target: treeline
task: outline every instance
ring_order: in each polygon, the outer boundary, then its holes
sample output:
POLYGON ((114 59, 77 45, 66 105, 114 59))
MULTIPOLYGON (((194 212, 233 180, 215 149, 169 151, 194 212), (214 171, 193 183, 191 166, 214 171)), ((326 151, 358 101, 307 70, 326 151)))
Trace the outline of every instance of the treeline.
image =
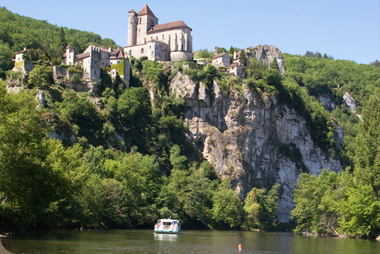
POLYGON ((380 113, 380 94, 378 90, 369 100, 365 105, 362 112, 363 121, 360 124, 360 129, 356 141, 355 168, 346 170, 337 174, 325 171, 318 177, 306 174, 302 174, 298 182, 295 192, 295 198, 296 206, 292 213, 292 217, 297 220, 298 224, 296 228, 297 232, 316 233, 322 235, 377 238, 380 233, 380 148, 380 133, 379 129, 380 123, 379 117, 380 113))
POLYGON ((316 51, 315 53, 311 51, 307 51, 304 56, 307 57, 321 58, 330 59, 335 59, 332 56, 328 55, 325 53, 322 55, 320 52, 316 51))
POLYGON ((3 7, 0 11, 0 78, 5 78, 4 71, 13 68, 13 60, 15 52, 21 51, 25 47, 31 49, 30 54, 35 55, 39 58, 48 60, 49 61, 61 58, 66 46, 70 43, 80 53, 90 44, 106 47, 117 47, 116 43, 110 39, 102 39, 98 34, 60 27, 50 24, 45 21, 38 20, 12 13, 3 7))

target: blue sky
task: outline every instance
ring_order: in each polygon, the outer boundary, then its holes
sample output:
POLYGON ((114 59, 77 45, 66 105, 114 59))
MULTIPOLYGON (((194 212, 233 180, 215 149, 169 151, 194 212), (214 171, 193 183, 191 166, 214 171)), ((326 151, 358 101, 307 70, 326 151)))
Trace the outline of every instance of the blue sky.
POLYGON ((215 45, 229 49, 230 46, 242 48, 264 44, 277 46, 282 52, 303 55, 307 50, 316 51, 330 55, 337 59, 344 59, 366 64, 380 58, 380 43, 379 39, 380 29, 380 0, 251 0, 220 0, 216 1, 204 0, 190 0, 186 1, 170 0, 74 0, 57 1, 53 0, 0 0, 0 5, 15 13, 37 19, 46 20, 50 23, 70 28, 89 31, 99 34, 104 38, 111 38, 121 46, 125 46, 127 42, 128 11, 133 8, 137 12, 147 3, 150 8, 159 19, 159 23, 165 23, 178 20, 182 20, 193 29, 193 50, 205 49, 212 50, 215 45))

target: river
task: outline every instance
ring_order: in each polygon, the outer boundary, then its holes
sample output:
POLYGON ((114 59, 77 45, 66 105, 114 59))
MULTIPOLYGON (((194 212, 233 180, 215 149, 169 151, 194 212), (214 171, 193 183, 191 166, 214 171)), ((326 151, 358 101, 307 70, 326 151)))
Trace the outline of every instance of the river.
POLYGON ((178 235, 154 234, 152 230, 93 230, 89 231, 58 231, 30 233, 21 237, 14 237, 2 240, 4 247, 9 251, 16 254, 21 253, 37 253, 42 254, 71 253, 99 254, 116 253, 156 253, 161 254, 170 253, 225 254, 238 253, 238 244, 242 245, 242 253, 262 253, 267 254, 271 253, 318 254, 348 254, 353 253, 378 254, 380 250, 380 242, 368 240, 313 237, 306 237, 289 233, 252 232, 232 231, 184 231, 178 235))

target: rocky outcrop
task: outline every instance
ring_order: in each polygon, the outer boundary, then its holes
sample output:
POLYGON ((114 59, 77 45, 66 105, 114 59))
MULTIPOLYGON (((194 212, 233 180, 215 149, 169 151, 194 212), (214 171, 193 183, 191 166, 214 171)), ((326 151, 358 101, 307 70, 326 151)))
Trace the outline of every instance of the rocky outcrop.
POLYGON ((356 115, 361 119, 361 115, 358 115, 356 109, 357 111, 357 105, 356 101, 352 95, 350 93, 346 92, 343 96, 343 99, 348 108, 350 109, 351 113, 355 114, 356 115))
POLYGON ((321 103, 323 103, 325 109, 329 111, 330 112, 332 112, 335 108, 335 104, 333 100, 332 100, 330 96, 326 95, 320 95, 318 98, 321 103))
POLYGON ((265 45, 259 45, 253 48, 244 49, 247 53, 247 58, 254 58, 260 61, 261 62, 266 63, 268 67, 273 61, 276 57, 280 72, 283 75, 285 75, 285 69, 283 57, 281 52, 277 47, 265 45))
POLYGON ((293 207, 293 192, 299 175, 303 170, 317 175, 325 168, 334 171, 343 170, 340 162, 321 150, 312 140, 304 119, 299 116, 295 110, 279 104, 275 98, 253 92, 248 88, 243 88, 243 93, 233 90, 227 95, 220 91, 218 84, 214 82, 212 94, 202 83, 194 82, 185 75, 178 73, 171 82, 171 94, 186 98, 189 108, 185 115, 185 119, 189 127, 189 137, 207 160, 212 164, 221 179, 228 177, 232 179, 234 187, 239 193, 242 198, 254 187, 264 187, 268 188, 277 183, 281 184, 280 191, 281 197, 278 217, 282 221, 289 221, 291 211, 293 207))
POLYGON ((46 107, 46 103, 45 92, 41 90, 38 90, 36 95, 36 99, 39 103, 37 107, 38 109, 46 107))

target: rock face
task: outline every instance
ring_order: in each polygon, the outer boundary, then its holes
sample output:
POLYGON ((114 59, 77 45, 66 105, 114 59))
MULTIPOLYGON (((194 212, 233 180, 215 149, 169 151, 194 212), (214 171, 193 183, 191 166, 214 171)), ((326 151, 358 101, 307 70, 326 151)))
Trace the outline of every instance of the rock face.
POLYGON ((246 50, 248 59, 250 58, 254 58, 260 61, 265 63, 269 66, 273 61, 276 57, 280 71, 281 75, 285 75, 285 68, 282 54, 280 50, 277 47, 265 45, 260 45, 253 48, 244 49, 246 50))
POLYGON ((252 92, 249 88, 244 88, 243 93, 236 91, 231 91, 229 95, 222 94, 217 83, 213 85, 213 97, 202 83, 195 83, 185 75, 178 73, 171 83, 171 94, 186 98, 189 109, 184 115, 189 127, 189 136, 206 159, 213 165, 221 179, 228 177, 232 179, 232 183, 242 198, 254 187, 264 187, 268 188, 277 183, 281 184, 280 193, 279 219, 286 222, 290 220, 290 212, 293 208, 293 193, 298 177, 302 170, 306 170, 312 174, 320 174, 323 168, 338 171, 343 170, 340 162, 326 154, 313 142, 304 121, 295 110, 279 105, 275 98, 252 92))
POLYGON ((350 93, 346 92, 343 97, 343 99, 346 105, 347 105, 351 112, 352 113, 356 115, 361 119, 361 115, 358 115, 356 109, 357 111, 357 105, 356 101, 350 93))

